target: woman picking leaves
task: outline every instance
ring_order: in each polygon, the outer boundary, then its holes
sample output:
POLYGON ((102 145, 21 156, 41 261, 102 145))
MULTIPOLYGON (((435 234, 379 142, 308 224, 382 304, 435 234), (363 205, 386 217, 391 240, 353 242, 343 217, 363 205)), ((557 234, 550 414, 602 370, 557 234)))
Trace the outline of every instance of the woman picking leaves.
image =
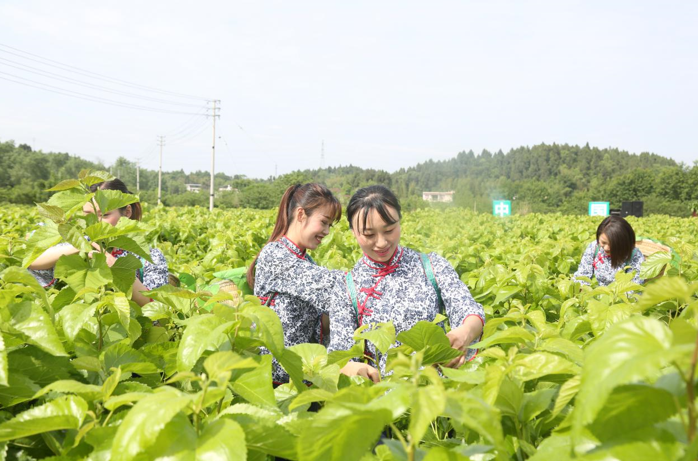
MULTIPOLYGON (((348 350, 354 345, 353 332, 362 325, 392 322, 397 333, 408 330, 420 321, 433 321, 440 311, 448 317, 451 328, 447 335, 452 347, 464 351, 461 356, 448 363, 448 367, 458 367, 474 356, 476 351, 467 348, 480 339, 485 320, 484 309, 472 297, 467 287, 447 260, 434 253, 426 255, 400 245, 400 229, 401 208, 398 200, 392 192, 384 186, 377 185, 360 189, 353 195, 347 208, 347 219, 356 239, 364 254, 351 271, 334 287, 330 314, 331 336, 329 350, 348 350)), ((378 381, 385 370, 387 355, 381 353, 368 341, 366 354, 372 357, 372 365, 355 361, 349 362, 341 371, 348 376, 359 375, 378 381)))
MULTIPOLYGON (((160 250, 153 247, 150 251, 151 262, 143 258, 139 258, 143 267, 137 271, 133 286, 132 299, 138 304, 142 306, 151 300, 140 292, 152 290, 168 283, 168 267, 166 259, 160 250)), ((29 265, 29 271, 45 288, 55 284, 54 271, 55 266, 60 256, 76 254, 80 251, 68 243, 64 242, 48 249, 29 265)), ((125 218, 140 221, 142 217, 142 209, 139 202, 134 203, 102 214, 98 208, 96 211, 91 201, 82 206, 85 214, 97 213, 101 221, 116 226, 120 219, 125 218)), ((119 178, 96 184, 90 187, 91 193, 100 190, 116 190, 126 194, 130 194, 126 186, 119 178)), ((115 248, 105 254, 107 263, 111 267, 118 259, 132 253, 115 248)), ((99 245, 93 244, 95 252, 100 251, 99 245)))
POLYGON ((639 277, 640 269, 644 257, 640 250, 635 247, 636 243, 635 233, 631 226, 624 218, 617 216, 609 216, 602 221, 596 232, 596 240, 590 243, 587 247, 577 270, 574 275, 575 280, 582 284, 589 285, 587 281, 576 279, 580 277, 590 278, 595 276, 599 285, 606 286, 613 282, 618 271, 634 271, 635 275, 632 281, 640 285, 644 281, 639 277))
MULTIPOLYGON (((248 271, 248 283, 263 303, 269 306, 277 313, 283 326, 285 347, 305 343, 324 343, 327 335, 327 309, 329 305, 329 295, 334 285, 344 274, 340 271, 331 271, 316 264, 306 251, 315 249, 328 234, 332 225, 341 218, 341 204, 327 187, 314 183, 290 186, 283 195, 272 235, 248 271), (323 330, 323 313, 325 318, 325 326, 323 330)), ((274 358, 273 365, 273 378, 276 383, 288 382, 288 375, 274 358)), ((261 353, 269 353, 264 348, 261 353)))

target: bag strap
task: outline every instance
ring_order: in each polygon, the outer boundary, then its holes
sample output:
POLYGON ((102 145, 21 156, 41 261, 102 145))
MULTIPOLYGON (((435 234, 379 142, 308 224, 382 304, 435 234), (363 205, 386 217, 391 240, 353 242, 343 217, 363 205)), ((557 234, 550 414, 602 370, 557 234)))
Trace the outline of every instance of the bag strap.
POLYGON ((433 267, 430 259, 426 253, 420 253, 420 259, 425 273, 428 280, 429 280, 437 295, 439 304, 439 310, 442 315, 445 315, 445 306, 442 298, 441 291, 436 280, 433 270, 433 267))
POLYGON ((141 266, 137 271, 137 277, 141 283, 144 283, 144 274, 145 260, 143 257, 139 256, 140 262, 141 262, 141 266))
POLYGON ((358 305, 358 299, 356 287, 353 278, 351 271, 348 271, 345 277, 347 287, 354 310, 357 321, 359 320, 358 305))
POLYGON ((277 296, 278 292, 273 292, 267 299, 263 305, 267 307, 271 307, 271 304, 275 297, 277 296))

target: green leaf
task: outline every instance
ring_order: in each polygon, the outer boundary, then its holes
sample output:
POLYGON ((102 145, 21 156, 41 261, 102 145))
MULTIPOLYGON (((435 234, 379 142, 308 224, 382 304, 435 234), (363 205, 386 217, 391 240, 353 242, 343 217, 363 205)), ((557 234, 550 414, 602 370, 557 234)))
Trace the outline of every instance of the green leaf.
POLYGON ((439 326, 427 321, 419 321, 415 326, 408 330, 400 333, 397 338, 400 342, 416 351, 424 351, 423 364, 427 365, 449 361, 462 355, 462 351, 452 348, 448 339, 443 329, 439 326))
POLYGON ((674 401, 674 396, 666 390, 640 384, 630 384, 615 388, 604 405, 603 409, 589 427, 590 431, 602 441, 612 441, 638 429, 651 426, 667 419, 677 413, 678 410, 674 401))
POLYGON ((495 333, 479 342, 471 346, 471 348, 478 348, 482 349, 499 344, 519 344, 535 340, 535 335, 531 332, 519 326, 513 326, 515 327, 510 327, 504 330, 499 330, 495 333))
POLYGON ((95 288, 100 288, 113 281, 112 274, 106 262, 106 257, 96 252, 93 257, 89 262, 82 259, 78 254, 63 256, 57 261, 55 269, 55 276, 64 281, 77 293, 86 287, 95 288))
POLYGON ((239 423, 227 418, 216 420, 206 425, 197 442, 196 455, 196 460, 239 460, 246 459, 247 455, 247 449, 245 441, 245 434, 239 423))
POLYGON ((39 226, 30 237, 27 242, 27 249, 28 251, 22 262, 22 268, 28 268, 29 265, 48 249, 56 245, 62 241, 62 238, 58 231, 58 228, 56 224, 52 222, 47 222, 44 226, 39 226))
POLYGON ((498 288, 496 297, 493 306, 495 306, 509 299, 521 291, 523 287, 517 286, 504 286, 498 288))
POLYGON ((27 342, 36 346, 54 356, 68 356, 57 334, 52 321, 43 309, 31 302, 26 301, 24 302, 10 305, 9 310, 11 317, 10 323, 13 329, 21 333, 27 338, 27 342))
POLYGON ((134 195, 124 193, 117 190, 112 190, 98 189, 95 194, 95 200, 101 213, 105 214, 110 211, 119 209, 139 201, 138 197, 134 195))
POLYGON ((595 336, 600 336, 614 324, 626 319, 631 315, 632 306, 625 303, 610 305, 592 299, 587 303, 588 318, 595 336))
POLYGON ((354 339, 357 340, 365 339, 374 344, 381 353, 385 354, 395 341, 395 328, 391 321, 386 323, 382 323, 367 325, 365 329, 354 335, 354 339))
POLYGON ((214 380, 230 371, 238 369, 249 369, 256 368, 260 365, 251 357, 244 358, 237 353, 230 351, 222 351, 211 354, 204 362, 204 367, 210 378, 214 380))
POLYGON ((581 376, 575 376, 564 383, 560 388, 551 416, 556 417, 577 394, 580 386, 581 380, 581 376))
POLYGON ((420 441, 423 437, 432 421, 444 411, 446 404, 446 394, 439 380, 438 385, 436 384, 418 388, 414 390, 412 396, 410 420, 409 424, 408 431, 413 441, 420 441))
POLYGON ((235 404, 220 414, 222 418, 235 420, 244 428, 245 440, 248 450, 252 450, 277 457, 292 459, 297 459, 296 446, 298 439, 279 423, 280 415, 275 411, 260 408, 247 404, 235 404))
POLYGON ((70 189, 79 188, 80 186, 80 181, 73 179, 67 179, 69 180, 64 180, 60 182, 56 185, 46 191, 62 191, 70 189))
POLYGON ((0 442, 7 441, 51 431, 71 429, 78 429, 81 425, 87 411, 87 404, 82 398, 75 396, 67 396, 58 398, 47 403, 30 409, 19 414, 10 420, 0 424, 0 442))
POLYGON ((276 407, 276 401, 272 384, 272 374, 271 370, 272 362, 272 357, 269 355, 263 355, 259 357, 260 362, 258 366, 252 370, 248 370, 237 369, 232 372, 231 378, 233 391, 241 396, 250 403, 265 406, 276 407))
POLYGON ((329 406, 322 409, 308 424, 301 434, 298 446, 298 456, 300 461, 323 461, 358 460, 373 448, 384 427, 392 421, 391 411, 386 410, 364 411, 329 406))
POLYGON ((524 393, 521 411, 519 418, 520 422, 525 424, 531 421, 549 407, 557 391, 556 389, 541 389, 525 394, 524 393))
POLYGON ((0 385, 4 386, 8 386, 8 362, 7 351, 5 347, 4 337, 0 331, 0 385))
POLYGON ((111 396, 117 387, 121 379, 122 373, 121 368, 119 367, 114 370, 114 371, 103 383, 101 389, 101 395, 103 401, 107 401, 111 396))
POLYGON ((15 283, 23 285, 30 288, 33 292, 37 294, 39 298, 43 303, 46 309, 50 313, 54 312, 45 290, 29 272, 21 268, 12 265, 2 272, 2 280, 8 283, 15 283))
POLYGON ((101 170, 83 169, 78 175, 78 177, 82 183, 89 187, 95 184, 115 179, 116 178, 109 173, 101 170))
POLYGON ((100 357, 103 370, 107 371, 113 368, 121 368, 123 373, 130 372, 142 374, 155 373, 159 371, 158 367, 148 360, 146 356, 123 342, 119 342, 112 345, 103 352, 100 357))
POLYGON ((643 311, 669 300, 678 300, 681 302, 689 302, 695 291, 695 287, 690 286, 682 277, 662 277, 648 284, 637 304, 637 310, 643 311))
POLYGON ((118 258, 110 268, 113 280, 113 282, 117 289, 124 293, 129 293, 133 286, 136 276, 136 271, 142 267, 142 264, 139 259, 132 255, 129 254, 118 258))
POLYGON ((162 387, 160 391, 147 396, 136 403, 120 424, 112 445, 111 457, 112 461, 126 461, 134 459, 156 441, 158 435, 172 418, 187 407, 192 401, 192 396, 186 395, 169 387, 162 387))
POLYGON ((83 230, 79 227, 66 223, 58 225, 58 232, 65 241, 77 249, 84 252, 88 252, 94 249, 84 236, 83 230))
POLYGON ((114 239, 109 242, 109 247, 125 250, 146 260, 153 263, 149 249, 142 236, 126 237, 128 236, 121 236, 114 239))
POLYGON ((549 375, 564 374, 577 374, 581 371, 579 366, 560 356, 545 352, 535 352, 531 354, 520 354, 515 357, 514 362, 514 374, 523 381, 528 381, 549 375))
POLYGON ((615 387, 649 377, 671 362, 678 355, 692 352, 692 347, 672 348, 672 335, 667 326, 658 320, 642 317, 631 317, 630 319, 612 326, 606 333, 587 348, 585 352, 585 365, 581 374, 581 384, 577 400, 584 402, 584 405, 576 405, 573 414, 573 426, 577 437, 582 428, 593 421, 615 387))
POLYGON ((647 280, 652 279, 660 275, 672 260, 672 255, 670 252, 658 251, 646 257, 641 266, 640 273, 640 278, 647 280))
POLYGON ((64 394, 75 394, 88 401, 93 401, 102 396, 101 387, 94 385, 86 384, 73 380, 60 380, 52 383, 42 389, 34 395, 34 398, 38 398, 50 392, 56 392, 64 394))
POLYGON ((93 196, 91 193, 87 194, 80 191, 66 190, 65 191, 59 192, 51 196, 47 203, 50 206, 55 206, 61 208, 64 212, 66 217, 72 216, 78 211, 82 212, 83 206, 90 201, 93 196))
POLYGON ((68 338, 73 341, 83 327, 93 316, 97 308, 97 303, 90 304, 71 304, 64 307, 61 310, 58 314, 58 317, 62 323, 63 331, 68 338))
POLYGON ((65 213, 63 209, 57 206, 41 203, 37 204, 39 213, 41 216, 52 221, 56 223, 63 223, 65 220, 65 213))
POLYGON ((310 389, 298 395, 289 406, 289 411, 294 409, 311 403, 318 402, 323 402, 329 400, 333 398, 335 394, 323 389, 310 389))
POLYGON ((491 406, 471 393, 466 391, 447 391, 447 400, 444 412, 444 415, 452 419, 456 423, 478 433, 488 441, 496 446, 500 451, 504 451, 504 438, 502 429, 500 412, 496 408, 491 406))
POLYGON ((222 333, 214 333, 218 327, 228 323, 233 324, 217 316, 208 314, 190 318, 180 342, 177 354, 177 370, 182 372, 191 370, 194 366, 205 350, 215 350, 227 337, 222 333))

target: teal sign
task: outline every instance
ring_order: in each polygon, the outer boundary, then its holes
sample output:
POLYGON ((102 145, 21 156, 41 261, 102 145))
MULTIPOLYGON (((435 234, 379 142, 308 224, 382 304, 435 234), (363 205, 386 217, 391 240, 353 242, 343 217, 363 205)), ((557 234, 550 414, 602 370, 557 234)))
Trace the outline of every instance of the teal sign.
POLYGON ((502 217, 511 215, 511 201, 507 200, 493 200, 493 215, 502 217))
POLYGON ((610 202, 589 202, 588 212, 589 216, 610 216, 610 202))

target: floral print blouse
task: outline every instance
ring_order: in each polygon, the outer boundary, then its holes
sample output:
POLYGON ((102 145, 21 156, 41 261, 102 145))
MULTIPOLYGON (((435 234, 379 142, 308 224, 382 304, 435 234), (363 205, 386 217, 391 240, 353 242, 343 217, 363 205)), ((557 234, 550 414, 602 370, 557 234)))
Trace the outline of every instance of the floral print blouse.
MULTIPOLYGON (((147 288, 151 290, 167 284, 169 281, 169 275, 167 262, 162 252, 154 248, 150 248, 150 254, 152 263, 135 255, 133 255, 139 259, 143 265, 142 272, 137 270, 137 277, 143 284, 147 288)), ((33 270, 29 269, 29 271, 40 284, 45 288, 52 286, 57 281, 54 277, 54 268, 42 270, 33 270)), ((124 250, 114 249, 111 254, 117 259, 131 253, 124 250)), ((70 246, 70 244, 64 242, 55 246, 70 246)))
MULTIPOLYGON (((400 245, 391 259, 385 264, 374 261, 364 255, 352 269, 352 276, 356 287, 358 314, 354 309, 345 277, 336 285, 332 293, 330 320, 331 337, 328 351, 351 349, 354 344, 353 333, 360 325, 392 321, 397 334, 411 328, 419 321, 432 321, 440 311, 437 293, 426 275, 418 252, 400 245)), ((484 308, 474 300, 469 290, 446 259, 434 253, 428 254, 445 307, 445 313, 453 328, 459 326, 470 316, 476 316, 485 324, 484 308)), ((385 374, 387 356, 380 353, 371 342, 366 342, 368 354, 373 357, 380 368, 381 374, 385 374)), ((469 350, 467 359, 471 359, 477 351, 469 350)), ((395 341, 394 348, 401 342, 395 341)))
POLYGON ((641 265, 645 258, 640 250, 635 247, 629 260, 624 263, 619 267, 612 267, 611 262, 611 258, 597 242, 593 241, 587 246, 577 270, 574 275, 574 279, 582 284, 589 285, 588 282, 576 279, 581 276, 590 278, 595 275, 599 285, 606 286, 614 281, 616 273, 621 270, 634 271, 635 275, 631 282, 641 285, 644 281, 639 276, 641 265))
MULTIPOLYGON (((255 273, 254 293, 264 303, 269 302, 270 307, 276 312, 281 321, 284 333, 284 341, 286 347, 304 343, 327 343, 327 338, 322 337, 321 315, 328 312, 331 290, 344 275, 342 271, 326 269, 317 265, 308 254, 285 236, 276 241, 269 243, 262 249, 256 262, 255 273)), ((274 381, 278 383, 288 382, 290 378, 274 358, 272 372, 274 381)), ((262 348, 261 353, 269 353, 267 349, 262 348)))

